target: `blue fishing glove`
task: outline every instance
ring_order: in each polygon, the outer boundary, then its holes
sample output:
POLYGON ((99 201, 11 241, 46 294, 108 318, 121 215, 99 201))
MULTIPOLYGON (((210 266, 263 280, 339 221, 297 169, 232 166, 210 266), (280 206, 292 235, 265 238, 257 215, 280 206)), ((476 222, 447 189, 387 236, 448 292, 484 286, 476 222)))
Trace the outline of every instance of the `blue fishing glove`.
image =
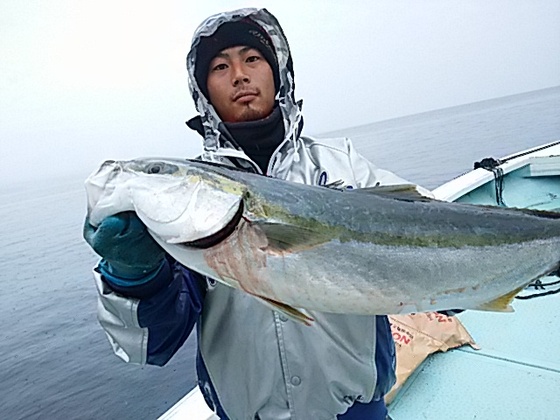
POLYGON ((119 283, 119 280, 145 280, 153 277, 164 262, 165 252, 148 233, 147 229, 134 212, 123 212, 106 218, 96 227, 91 225, 87 217, 84 224, 83 235, 87 243, 91 246, 93 250, 103 258, 99 266, 101 273, 112 282, 119 283))

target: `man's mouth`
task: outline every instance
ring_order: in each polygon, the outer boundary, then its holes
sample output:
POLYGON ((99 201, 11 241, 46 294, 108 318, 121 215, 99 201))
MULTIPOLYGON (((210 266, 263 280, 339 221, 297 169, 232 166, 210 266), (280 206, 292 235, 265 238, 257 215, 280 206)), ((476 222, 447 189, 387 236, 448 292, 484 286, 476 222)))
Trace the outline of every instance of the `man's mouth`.
POLYGON ((233 99, 234 102, 240 101, 241 102, 249 101, 251 100, 258 95, 258 91, 256 90, 244 90, 238 92, 234 94, 233 99))

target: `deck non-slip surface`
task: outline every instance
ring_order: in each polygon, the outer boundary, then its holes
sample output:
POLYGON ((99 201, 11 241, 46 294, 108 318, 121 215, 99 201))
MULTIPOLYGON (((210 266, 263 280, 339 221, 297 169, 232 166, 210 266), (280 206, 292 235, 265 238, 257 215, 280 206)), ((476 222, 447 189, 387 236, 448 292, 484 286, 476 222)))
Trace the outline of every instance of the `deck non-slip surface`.
POLYGON ((476 351, 467 346, 452 351, 431 355, 410 378, 389 409, 391 418, 395 420, 422 419, 439 420, 460 419, 560 419, 560 293, 528 300, 515 300, 514 305, 515 313, 499 313, 468 311, 458 316, 481 348, 476 351))

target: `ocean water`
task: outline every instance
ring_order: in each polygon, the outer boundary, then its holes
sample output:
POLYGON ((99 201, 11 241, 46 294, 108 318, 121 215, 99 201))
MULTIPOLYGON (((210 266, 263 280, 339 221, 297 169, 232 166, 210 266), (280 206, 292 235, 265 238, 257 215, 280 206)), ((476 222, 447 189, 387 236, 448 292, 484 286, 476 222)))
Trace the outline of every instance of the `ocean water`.
MULTIPOLYGON (((96 320, 96 295, 90 271, 98 259, 81 238, 81 228, 85 211, 85 197, 82 178, 70 177, 28 186, 25 190, 1 190, 0 213, 0 318, 3 324, 0 334, 0 419, 47 419, 58 418, 81 419, 152 419, 163 413, 195 385, 194 361, 195 342, 192 336, 166 367, 127 365, 114 356, 106 339, 96 320)), ((433 188, 471 169, 474 162, 486 157, 501 157, 524 149, 560 139, 560 87, 547 89, 389 120, 327 134, 351 136, 359 151, 378 166, 391 170, 411 181, 433 188)))
POLYGON ((359 151, 367 158, 378 166, 393 171, 408 180, 432 189, 473 168, 473 163, 489 156, 499 158, 535 146, 560 139, 560 86, 551 88, 403 117, 328 133, 324 136, 342 135, 350 137, 359 151))

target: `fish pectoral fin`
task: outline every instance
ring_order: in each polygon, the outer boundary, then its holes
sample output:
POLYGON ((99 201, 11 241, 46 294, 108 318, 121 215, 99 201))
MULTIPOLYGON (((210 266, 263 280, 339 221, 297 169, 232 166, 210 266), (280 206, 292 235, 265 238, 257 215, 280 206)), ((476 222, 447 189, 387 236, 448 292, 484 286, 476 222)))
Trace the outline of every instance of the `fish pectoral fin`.
POLYGON ((289 305, 264 297, 256 295, 252 295, 254 296, 271 309, 282 313, 292 320, 302 323, 307 326, 311 326, 315 320, 301 311, 289 305))
POLYGON ((297 226, 277 223, 266 223, 258 225, 266 235, 269 249, 285 252, 295 252, 306 249, 328 242, 329 238, 325 235, 316 232, 309 229, 303 228, 297 226))
POLYGON ((422 195, 415 184, 397 184, 393 185, 381 185, 373 187, 361 188, 354 189, 347 192, 354 194, 374 194, 382 197, 404 201, 420 201, 424 202, 437 201, 439 200, 422 195))
POLYGON ((487 302, 474 309, 479 310, 485 311, 506 312, 515 312, 511 304, 517 294, 523 290, 525 286, 519 288, 512 291, 489 302, 487 302))

